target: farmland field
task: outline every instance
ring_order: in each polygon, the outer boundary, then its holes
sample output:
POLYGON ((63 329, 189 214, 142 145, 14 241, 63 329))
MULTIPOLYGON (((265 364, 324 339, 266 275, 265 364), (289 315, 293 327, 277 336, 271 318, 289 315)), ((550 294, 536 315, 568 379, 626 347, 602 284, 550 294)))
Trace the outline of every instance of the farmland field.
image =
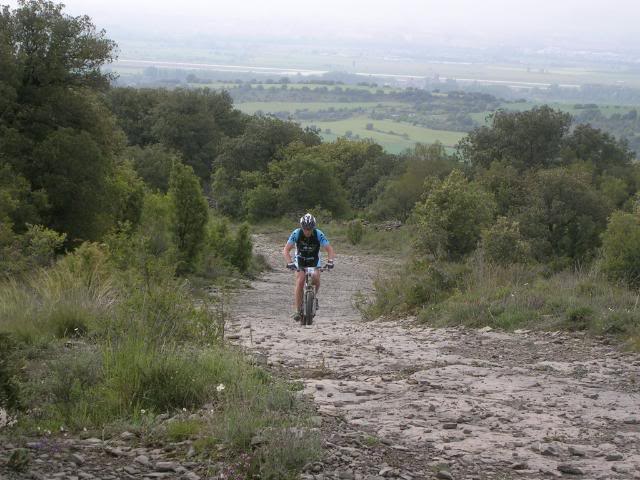
MULTIPOLYGON (((380 91, 386 94, 403 91, 401 88, 379 85, 381 86, 374 87, 363 85, 344 84, 330 85, 311 83, 288 83, 286 86, 288 90, 300 90, 305 89, 314 90, 320 88, 326 88, 327 91, 333 91, 337 89, 348 90, 367 91, 371 93, 376 93, 380 91)), ((190 83, 189 86, 195 88, 203 88, 205 87, 218 90, 224 89, 229 90, 244 85, 251 85, 254 89, 260 84, 264 90, 277 90, 282 89, 282 83, 247 83, 241 84, 233 82, 211 82, 209 83, 190 83)))
POLYGON ((300 122, 304 126, 315 126, 321 129, 323 138, 330 141, 340 136, 344 136, 351 131, 351 138, 358 136, 362 138, 371 138, 382 146, 390 153, 398 153, 408 148, 412 148, 417 142, 431 144, 439 140, 450 151, 465 134, 460 132, 428 129, 401 122, 395 122, 391 120, 375 120, 362 116, 339 121, 321 122, 316 121, 300 122), (373 124, 373 130, 367 130, 367 123, 373 124))
POLYGON ((233 66, 248 66, 248 68, 290 71, 303 70, 334 71, 363 74, 363 80, 367 80, 367 75, 410 76, 429 78, 437 76, 442 79, 451 78, 463 82, 532 85, 574 85, 597 84, 640 88, 640 77, 637 72, 627 68, 607 69, 585 62, 579 66, 554 67, 549 61, 545 64, 537 62, 522 64, 482 61, 441 61, 416 53, 414 58, 395 58, 375 51, 365 52, 335 47, 310 52, 308 46, 289 44, 285 46, 270 45, 254 46, 249 50, 242 47, 211 48, 177 47, 160 43, 123 41, 120 46, 122 59, 157 60, 233 66))
POLYGON ((235 104, 236 108, 248 114, 253 114, 259 111, 266 112, 288 112, 293 113, 299 110, 302 111, 316 112, 322 110, 334 109, 336 110, 345 109, 349 110, 360 109, 369 109, 381 106, 401 106, 405 104, 399 102, 247 102, 235 104))

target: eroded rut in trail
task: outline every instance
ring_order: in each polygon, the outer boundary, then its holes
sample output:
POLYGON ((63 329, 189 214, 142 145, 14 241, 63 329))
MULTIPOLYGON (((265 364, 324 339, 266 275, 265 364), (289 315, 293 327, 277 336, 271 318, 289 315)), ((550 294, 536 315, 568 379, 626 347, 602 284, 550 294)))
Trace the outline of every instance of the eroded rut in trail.
POLYGON ((622 352, 602 342, 576 334, 525 332, 510 333, 452 328, 434 330, 405 321, 363 321, 351 302, 357 290, 370 291, 373 279, 386 260, 372 256, 338 255, 335 271, 323 275, 319 312, 313 327, 301 327, 290 319, 293 275, 282 268, 281 246, 262 236, 256 238, 256 250, 267 257, 274 270, 252 283, 252 288, 237 296, 230 328, 231 338, 269 365, 305 382, 305 393, 312 397, 322 418, 322 429, 329 455, 323 464, 304 474, 305 478, 373 479, 378 478, 542 478, 560 476, 591 478, 640 478, 640 355, 622 352))

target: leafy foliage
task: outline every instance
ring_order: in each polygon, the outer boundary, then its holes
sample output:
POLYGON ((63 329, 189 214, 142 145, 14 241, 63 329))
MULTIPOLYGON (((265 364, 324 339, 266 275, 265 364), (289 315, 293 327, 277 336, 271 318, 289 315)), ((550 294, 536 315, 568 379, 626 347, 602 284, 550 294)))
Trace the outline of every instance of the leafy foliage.
POLYGON ((558 165, 563 138, 568 131, 571 121, 571 115, 551 109, 548 105, 521 112, 511 112, 500 110, 490 116, 491 127, 483 126, 474 130, 459 143, 459 150, 463 158, 474 167, 482 167, 487 168, 495 161, 507 161, 519 170, 548 167, 558 165))
POLYGON ((401 169, 402 173, 390 176, 386 181, 380 181, 377 188, 372 191, 378 194, 369 207, 370 216, 377 219, 387 219, 391 218, 405 220, 409 215, 422 194, 425 181, 428 177, 443 179, 455 168, 460 166, 458 162, 446 154, 443 145, 436 143, 432 145, 418 144, 413 150, 405 153, 399 160, 399 164, 396 168, 401 169))
POLYGON ((360 243, 364 235, 365 227, 361 219, 356 219, 351 221, 350 221, 347 227, 347 237, 349 241, 352 245, 356 245, 360 243))
MULTIPOLYGON (((72 17, 62 13, 62 6, 45 0, 20 1, 16 11, 4 6, 0 18, 3 33, 0 37, 0 85, 4 104, 0 114, 0 157, 4 165, 10 165, 14 173, 24 179, 23 184, 35 192, 22 194, 33 199, 24 206, 31 207, 31 218, 35 210, 47 227, 67 234, 67 241, 99 238, 116 221, 110 207, 113 192, 108 188, 108 178, 115 169, 114 157, 122 141, 109 112, 100 102, 95 90, 107 87, 110 76, 102 73, 100 67, 112 60, 115 44, 106 38, 103 30, 98 33, 88 17, 72 17), (48 204, 38 200, 47 198, 48 204)), ((16 223, 17 231, 25 230, 24 224, 16 223)))
POLYGON ((490 193, 485 192, 477 183, 468 181, 460 170, 454 170, 449 176, 442 181, 428 182, 424 200, 417 203, 413 215, 413 219, 417 227, 417 245, 419 250, 440 257, 459 258, 471 252, 476 248, 482 229, 492 221, 495 208, 495 201, 490 193))
POLYGON ((603 269, 612 279, 625 282, 634 287, 640 285, 640 219, 637 213, 633 214, 617 211, 611 216, 606 230, 603 235, 603 269))
POLYGON ((496 223, 482 232, 481 249, 488 260, 494 263, 502 265, 527 262, 530 258, 530 247, 526 241, 522 238, 518 223, 505 217, 498 217, 496 223))
POLYGON ((205 228, 208 218, 208 206, 203 194, 198 180, 190 166, 186 166, 179 163, 175 163, 171 172, 169 192, 173 208, 174 220, 172 227, 176 246, 180 259, 179 270, 186 271, 192 270, 205 237, 205 228))
POLYGON ((609 212, 606 204, 591 185, 587 176, 579 172, 575 172, 565 169, 540 170, 530 180, 528 202, 527 207, 518 218, 521 231, 525 237, 531 240, 535 256, 543 261, 551 256, 563 257, 575 260, 585 259, 594 254, 595 250, 600 244, 600 235, 605 229, 607 216, 609 212))

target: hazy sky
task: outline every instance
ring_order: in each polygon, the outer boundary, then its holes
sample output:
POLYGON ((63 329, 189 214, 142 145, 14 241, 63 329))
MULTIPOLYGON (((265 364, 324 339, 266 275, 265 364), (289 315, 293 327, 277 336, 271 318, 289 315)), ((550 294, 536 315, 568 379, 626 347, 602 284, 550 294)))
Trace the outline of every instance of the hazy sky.
MULTIPOLYGON (((112 32, 112 38, 118 41, 117 34, 140 31, 170 35, 184 35, 201 33, 238 36, 272 34, 279 37, 316 37, 376 39, 394 37, 416 42, 425 37, 439 37, 450 39, 476 37, 492 43, 509 42, 531 38, 562 39, 565 43, 575 41, 576 47, 584 46, 635 45, 640 43, 640 0, 386 0, 324 0, 320 1, 298 0, 187 0, 171 1, 145 0, 66 0, 67 12, 73 14, 89 14, 98 26, 112 32)), ((0 0, 0 4, 15 6, 16 1, 0 0)))

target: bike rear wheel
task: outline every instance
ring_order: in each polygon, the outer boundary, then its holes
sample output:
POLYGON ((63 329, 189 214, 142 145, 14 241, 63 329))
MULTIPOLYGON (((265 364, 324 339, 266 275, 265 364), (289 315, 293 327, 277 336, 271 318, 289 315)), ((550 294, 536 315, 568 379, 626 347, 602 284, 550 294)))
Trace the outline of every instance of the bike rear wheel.
POLYGON ((312 289, 305 292, 303 304, 303 325, 311 325, 313 321, 315 301, 315 294, 312 289))

